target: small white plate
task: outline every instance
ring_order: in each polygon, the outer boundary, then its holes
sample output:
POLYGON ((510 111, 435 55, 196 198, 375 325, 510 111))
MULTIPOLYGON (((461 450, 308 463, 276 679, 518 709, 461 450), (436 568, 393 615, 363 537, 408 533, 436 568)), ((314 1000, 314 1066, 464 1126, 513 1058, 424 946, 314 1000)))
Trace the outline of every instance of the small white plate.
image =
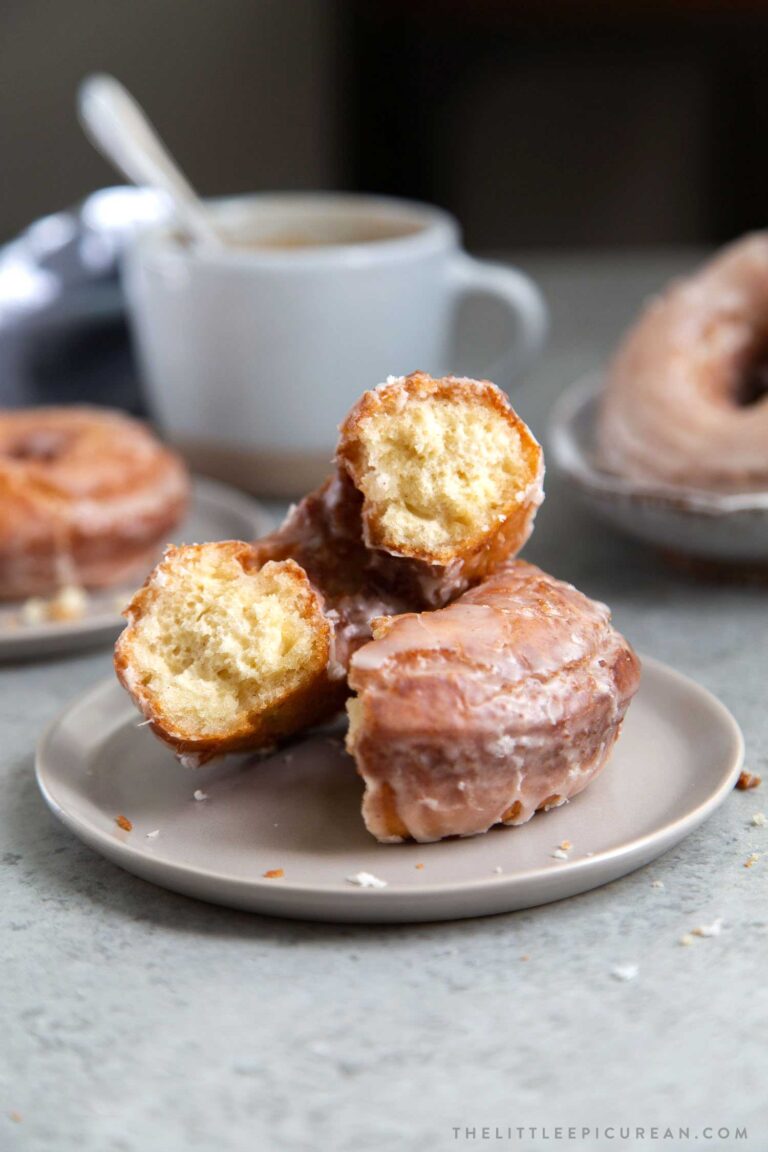
MULTIPOLYGON (((89 594, 85 614, 77 620, 26 625, 19 621, 20 603, 0 603, 0 662, 71 652, 87 647, 113 642, 124 626, 121 609, 144 578, 139 575, 132 582, 89 594)), ((228 539, 255 539, 271 530, 272 522, 262 508, 251 498, 230 487, 208 479, 194 477, 191 502, 187 516, 178 529, 170 535, 171 542, 188 543, 228 539)))
POLYGON ((552 410, 549 428, 550 455, 559 471, 570 480, 586 505, 596 514, 623 532, 676 555, 727 565, 768 566, 768 492, 719 493, 668 485, 633 481, 603 468, 599 462, 595 440, 596 415, 602 381, 594 375, 568 388, 552 410))
POLYGON ((196 770, 187 769, 139 723, 133 705, 114 681, 102 683, 74 704, 53 723, 38 747, 36 771, 42 794, 55 815, 82 840, 115 863, 149 881, 199 899, 273 915, 329 921, 398 922, 461 918, 514 910, 564 898, 612 881, 658 857, 701 823, 724 800, 736 781, 744 755, 739 727, 725 707, 704 689, 655 660, 645 660, 642 681, 611 762, 601 777, 572 802, 515 829, 500 828, 475 838, 431 844, 380 845, 365 831, 360 814, 361 785, 352 761, 341 750, 341 730, 315 734, 259 762, 232 759, 196 770), (356 888, 345 879, 363 870, 387 882, 383 889, 356 888), (567 861, 552 856, 564 838, 573 843, 567 861), (116 816, 126 816, 134 827, 128 833, 116 825, 116 816), (263 873, 283 868, 283 878, 268 879, 263 873), (194 800, 198 788, 208 799, 194 800))

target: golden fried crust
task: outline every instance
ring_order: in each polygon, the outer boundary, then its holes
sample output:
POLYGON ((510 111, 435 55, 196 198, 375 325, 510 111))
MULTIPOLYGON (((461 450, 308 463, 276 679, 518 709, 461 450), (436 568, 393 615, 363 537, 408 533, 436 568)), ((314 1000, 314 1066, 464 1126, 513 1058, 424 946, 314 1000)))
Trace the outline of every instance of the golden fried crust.
POLYGON ((482 833, 496 823, 522 824, 538 810, 560 805, 583 789, 605 765, 639 681, 639 661, 626 641, 611 627, 608 609, 531 565, 516 560, 443 610, 373 621, 374 640, 352 656, 349 681, 357 696, 349 701, 350 727, 347 745, 366 784, 363 812, 367 827, 383 843, 410 837, 423 841, 482 833))
POLYGON ((77 583, 87 587, 107 587, 151 565, 157 549, 184 514, 190 486, 184 464, 142 425, 123 414, 105 409, 77 407, 0 411, 0 600, 48 594, 65 583, 77 583))
POLYGON ((543 455, 539 443, 509 404, 501 390, 491 382, 452 377, 436 379, 423 372, 415 372, 364 394, 341 425, 336 457, 338 466, 346 472, 356 489, 362 493, 367 464, 363 435, 366 424, 383 416, 396 418, 413 400, 466 405, 470 413, 484 408, 498 416, 519 438, 524 465, 518 488, 488 526, 479 523, 460 540, 432 549, 403 544, 383 522, 381 505, 364 496, 360 510, 364 542, 374 552, 371 566, 380 581, 404 595, 428 606, 442 605, 475 582, 481 580, 522 548, 532 531, 535 514, 543 498, 543 455))
MULTIPOLYGON (((194 545, 168 549, 161 564, 152 572, 124 611, 129 623, 116 643, 114 663, 118 679, 130 694, 156 736, 174 749, 178 756, 196 765, 228 753, 256 750, 269 747, 279 740, 332 715, 342 707, 347 691, 345 679, 331 676, 333 641, 332 628, 325 614, 322 596, 313 588, 301 567, 289 559, 281 563, 282 570, 291 575, 301 607, 301 615, 313 632, 312 655, 305 665, 301 683, 289 689, 266 709, 255 709, 238 724, 201 738, 194 735, 164 705, 162 693, 148 689, 143 681, 141 667, 136 658, 136 639, 143 622, 159 596, 165 595, 177 577, 177 567, 192 554, 212 545, 194 545)), ((264 565, 254 546, 242 542, 230 541, 215 545, 238 563, 245 573, 258 573, 264 565)))

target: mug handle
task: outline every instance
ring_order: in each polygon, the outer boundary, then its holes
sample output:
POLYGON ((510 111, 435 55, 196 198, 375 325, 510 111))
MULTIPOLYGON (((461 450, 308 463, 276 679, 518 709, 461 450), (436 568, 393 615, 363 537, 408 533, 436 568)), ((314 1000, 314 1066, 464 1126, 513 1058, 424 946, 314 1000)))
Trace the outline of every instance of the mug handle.
POLYGON ((505 305, 511 317, 511 331, 506 352, 487 369, 488 376, 504 387, 531 365, 543 347, 548 329, 548 311, 541 292, 531 279, 521 272, 504 265, 475 259, 465 253, 457 253, 451 262, 450 274, 456 306, 464 298, 475 295, 495 297, 505 305))

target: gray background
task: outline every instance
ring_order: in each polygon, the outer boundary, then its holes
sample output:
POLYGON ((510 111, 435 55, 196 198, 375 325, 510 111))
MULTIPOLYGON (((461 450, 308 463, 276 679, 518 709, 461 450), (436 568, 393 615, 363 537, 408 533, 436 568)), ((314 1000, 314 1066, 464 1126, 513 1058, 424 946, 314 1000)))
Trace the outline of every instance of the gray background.
POLYGON ((6 0, 0 7, 0 153, 2 157, 1 240, 41 215, 64 207, 117 177, 82 137, 73 111, 77 84, 89 71, 112 71, 138 96, 194 183, 206 195, 274 188, 343 187, 404 195, 439 202, 460 217, 472 246, 594 246, 715 241, 764 223, 768 189, 768 153, 755 145, 768 131, 768 11, 764 5, 723 0, 627 0, 619 5, 597 0, 514 0, 364 0, 130 0, 6 0))

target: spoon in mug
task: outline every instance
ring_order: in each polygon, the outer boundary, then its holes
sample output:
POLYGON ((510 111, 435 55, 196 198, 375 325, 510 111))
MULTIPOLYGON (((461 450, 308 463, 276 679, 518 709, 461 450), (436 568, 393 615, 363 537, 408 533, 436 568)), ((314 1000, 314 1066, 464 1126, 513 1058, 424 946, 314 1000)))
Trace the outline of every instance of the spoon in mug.
POLYGON ((137 102, 115 78, 105 74, 94 74, 83 80, 78 91, 78 110, 81 123, 88 137, 98 150, 135 184, 161 191, 169 197, 181 229, 189 238, 201 245, 223 247, 226 241, 213 225, 208 211, 172 158, 137 102))

